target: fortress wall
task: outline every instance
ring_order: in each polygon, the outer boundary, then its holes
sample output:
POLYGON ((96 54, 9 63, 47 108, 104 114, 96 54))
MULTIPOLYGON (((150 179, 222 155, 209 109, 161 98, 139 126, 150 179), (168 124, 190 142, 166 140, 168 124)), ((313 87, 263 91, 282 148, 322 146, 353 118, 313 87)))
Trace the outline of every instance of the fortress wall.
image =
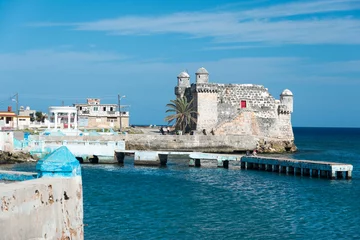
POLYGON ((291 123, 291 115, 282 114, 278 115, 278 103, 275 102, 275 98, 270 95, 267 89, 260 85, 238 84, 218 84, 218 124, 214 133, 221 135, 226 135, 247 134, 261 137, 286 139, 293 140, 293 135, 291 123), (246 108, 241 108, 241 101, 246 100, 246 108))
POLYGON ((197 105, 197 111, 199 114, 197 117, 197 130, 202 131, 200 130, 205 129, 209 132, 216 126, 218 117, 217 104, 217 93, 207 92, 196 93, 197 105))
POLYGON ((291 115, 289 114, 280 114, 279 117, 278 123, 279 129, 278 133, 280 137, 290 139, 294 139, 294 136, 291 121, 291 115))
POLYGON ((241 113, 241 100, 246 100, 246 109, 253 111, 260 117, 276 117, 276 107, 275 99, 269 94, 268 90, 261 85, 243 84, 218 84, 218 105, 219 123, 227 119, 232 118, 241 113))
POLYGON ((145 150, 168 151, 190 151, 213 152, 226 152, 241 151, 252 150, 256 148, 258 140, 252 136, 246 135, 230 135, 228 136, 212 135, 146 135, 128 135, 126 142, 126 150, 145 150))

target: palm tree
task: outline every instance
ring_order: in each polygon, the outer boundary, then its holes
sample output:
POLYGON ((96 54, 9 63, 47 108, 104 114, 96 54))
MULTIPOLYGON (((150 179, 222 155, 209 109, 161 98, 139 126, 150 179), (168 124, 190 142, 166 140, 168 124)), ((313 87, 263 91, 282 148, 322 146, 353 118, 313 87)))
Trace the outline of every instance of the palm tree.
POLYGON ((169 122, 169 123, 175 120, 176 120, 175 127, 176 130, 181 130, 184 132, 187 127, 193 123, 196 123, 196 118, 194 118, 194 115, 198 115, 198 113, 197 112, 193 110, 193 106, 192 105, 193 99, 189 102, 188 102, 186 97, 181 97, 183 98, 178 98, 174 100, 171 100, 169 104, 166 105, 169 109, 166 110, 166 113, 170 112, 174 112, 175 113, 166 117, 165 116, 165 121, 169 122))

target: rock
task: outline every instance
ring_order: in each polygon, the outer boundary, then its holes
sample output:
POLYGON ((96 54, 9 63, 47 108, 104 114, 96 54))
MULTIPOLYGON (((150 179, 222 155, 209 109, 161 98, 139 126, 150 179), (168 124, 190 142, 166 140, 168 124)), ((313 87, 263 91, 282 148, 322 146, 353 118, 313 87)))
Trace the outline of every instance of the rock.
POLYGON ((10 152, 0 151, 0 164, 8 164, 26 162, 33 161, 35 162, 36 160, 28 152, 16 151, 10 152))
POLYGON ((260 153, 276 153, 293 152, 297 151, 297 149, 294 143, 294 141, 284 140, 274 139, 270 139, 264 140, 266 139, 260 139, 257 146, 257 151, 260 153))

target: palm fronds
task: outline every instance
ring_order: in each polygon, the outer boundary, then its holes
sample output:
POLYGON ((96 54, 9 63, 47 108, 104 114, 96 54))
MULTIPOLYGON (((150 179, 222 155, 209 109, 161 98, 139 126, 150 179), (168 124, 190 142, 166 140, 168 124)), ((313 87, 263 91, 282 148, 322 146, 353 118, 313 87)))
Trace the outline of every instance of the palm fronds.
POLYGON ((197 112, 193 110, 193 98, 192 100, 188 102, 186 97, 181 97, 183 98, 178 98, 174 100, 171 100, 169 104, 166 105, 167 108, 166 113, 174 113, 165 117, 165 121, 169 123, 176 121, 175 125, 174 125, 176 130, 182 130, 184 133, 187 126, 191 125, 191 123, 196 123, 196 118, 193 116, 199 114, 197 112))

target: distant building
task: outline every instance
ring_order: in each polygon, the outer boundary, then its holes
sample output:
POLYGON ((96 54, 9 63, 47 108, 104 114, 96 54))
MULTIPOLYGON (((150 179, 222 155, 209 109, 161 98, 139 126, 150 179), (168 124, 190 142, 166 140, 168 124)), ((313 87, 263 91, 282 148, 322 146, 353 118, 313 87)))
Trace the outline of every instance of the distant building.
POLYGON ((77 110, 75 107, 67 106, 50 106, 49 109, 48 119, 48 123, 47 123, 49 130, 52 126, 55 129, 59 128, 62 129, 77 129, 77 110))
MULTIPOLYGON (((117 104, 101 104, 100 99, 96 98, 88 98, 87 103, 81 104, 73 104, 74 107, 76 107, 78 116, 78 126, 85 128, 120 128, 120 123, 123 129, 129 126, 129 111, 123 110, 119 113, 117 104)), ((120 109, 125 109, 127 106, 120 106, 120 109)))
POLYGON ((30 125, 30 116, 23 116, 19 115, 19 116, 14 112, 13 112, 11 107, 9 106, 7 110, 8 111, 0 111, 0 130, 5 130, 22 129, 28 128, 30 125))
POLYGON ((26 116, 30 117, 31 122, 32 121, 35 121, 36 115, 36 110, 33 110, 29 108, 31 107, 27 106, 25 108, 22 106, 21 105, 19 112, 19 116, 26 116))

